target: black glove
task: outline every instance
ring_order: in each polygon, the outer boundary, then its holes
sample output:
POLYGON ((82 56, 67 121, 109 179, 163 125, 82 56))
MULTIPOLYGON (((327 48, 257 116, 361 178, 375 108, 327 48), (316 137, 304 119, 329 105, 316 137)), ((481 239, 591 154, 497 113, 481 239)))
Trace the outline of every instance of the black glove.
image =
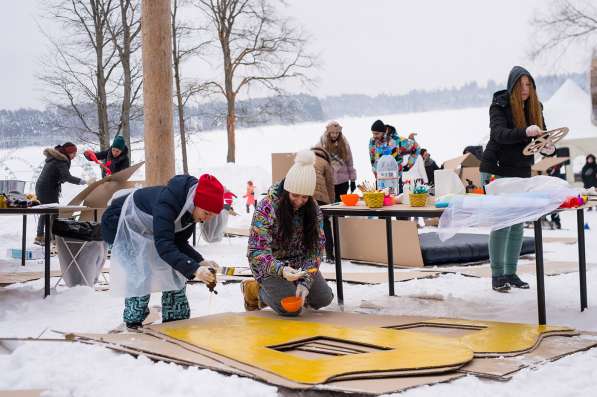
POLYGON ((356 183, 355 181, 351 181, 350 184, 350 190, 352 194, 356 189, 356 183))

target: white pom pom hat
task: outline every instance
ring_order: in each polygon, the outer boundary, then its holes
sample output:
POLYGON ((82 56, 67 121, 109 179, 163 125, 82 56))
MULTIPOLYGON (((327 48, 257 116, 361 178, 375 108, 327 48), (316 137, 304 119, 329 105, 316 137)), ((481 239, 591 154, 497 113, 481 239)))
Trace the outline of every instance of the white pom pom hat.
POLYGON ((287 173, 284 184, 284 189, 291 193, 308 196, 313 196, 316 185, 316 174, 314 166, 315 156, 311 150, 304 150, 297 153, 293 165, 287 173))

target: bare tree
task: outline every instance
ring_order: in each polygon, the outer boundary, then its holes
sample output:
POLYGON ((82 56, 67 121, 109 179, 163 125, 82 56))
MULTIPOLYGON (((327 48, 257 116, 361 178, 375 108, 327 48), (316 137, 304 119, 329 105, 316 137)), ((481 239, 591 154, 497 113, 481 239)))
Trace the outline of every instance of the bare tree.
POLYGON ((287 19, 278 16, 272 0, 195 0, 195 4, 206 16, 216 37, 222 55, 223 71, 223 78, 207 82, 208 86, 225 97, 227 104, 227 116, 226 120, 228 145, 227 162, 235 162, 235 143, 236 99, 240 92, 256 84, 267 90, 280 91, 282 82, 293 79, 299 79, 305 82, 309 80, 305 72, 314 65, 314 58, 305 51, 306 36, 287 19))
POLYGON ((61 34, 59 39, 46 34, 53 48, 53 56, 44 62, 44 72, 39 76, 54 97, 61 98, 55 104, 63 110, 69 109, 80 122, 79 130, 88 133, 97 138, 101 149, 107 149, 110 144, 110 125, 108 97, 114 93, 116 87, 110 82, 114 78, 119 61, 107 29, 107 21, 114 9, 111 0, 58 0, 47 5, 48 15, 55 22, 59 24, 61 34), (91 114, 89 104, 93 104, 95 108, 95 117, 91 114))
POLYGON ((128 147, 131 148, 130 131, 131 111, 141 92, 142 83, 141 64, 140 59, 134 56, 141 46, 139 34, 141 30, 141 7, 140 0, 117 0, 116 10, 107 21, 107 27, 113 44, 117 52, 120 63, 122 74, 122 87, 123 93, 118 132, 121 133, 128 147))
POLYGON ((582 0, 554 0, 551 3, 548 11, 535 17, 532 21, 535 31, 536 41, 530 55, 534 59, 544 54, 557 50, 564 53, 570 45, 586 43, 592 45, 597 44, 597 7, 594 1, 582 0))
POLYGON ((192 26, 188 21, 182 21, 179 14, 180 8, 189 3, 189 1, 179 0, 173 0, 172 5, 171 21, 172 27, 172 39, 173 43, 172 50, 176 102, 179 126, 183 167, 183 172, 188 175, 187 140, 187 136, 185 122, 185 107, 190 98, 194 95, 206 91, 206 85, 192 80, 184 81, 182 75, 182 65, 187 59, 200 53, 203 48, 209 43, 209 41, 199 42, 191 45, 187 44, 193 40, 198 40, 197 34, 205 30, 202 28, 192 26))

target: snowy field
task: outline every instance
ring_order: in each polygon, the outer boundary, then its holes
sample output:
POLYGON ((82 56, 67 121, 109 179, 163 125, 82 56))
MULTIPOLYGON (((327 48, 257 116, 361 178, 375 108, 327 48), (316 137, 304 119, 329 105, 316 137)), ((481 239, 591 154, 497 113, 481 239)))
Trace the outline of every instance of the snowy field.
MULTIPOLYGON (((7 344, 12 352, 0 353, 0 389, 47 389, 46 396, 235 396, 275 396, 278 392, 276 388, 243 378, 226 376, 207 370, 190 369, 111 352, 100 347, 52 342, 12 343, 7 344)), ((433 279, 396 283, 396 297, 387 297, 388 284, 371 286, 344 284, 345 311, 405 315, 420 315, 535 323, 537 319, 535 279, 530 274, 521 277, 532 285, 530 290, 515 290, 505 295, 490 290, 490 280, 451 275, 446 275, 433 279), (420 299, 425 296, 434 296, 437 300, 420 299)), ((59 286, 48 299, 42 299, 43 280, 0 288, 0 337, 29 337, 58 338, 52 331, 107 332, 120 324, 123 306, 122 299, 85 287, 67 288, 59 286)), ((294 151, 311 146, 318 140, 326 123, 308 123, 290 126, 273 126, 239 130, 237 141, 237 165, 225 165, 226 140, 222 130, 193 135, 190 149, 191 171, 195 175, 207 171, 214 173, 234 192, 242 197, 247 179, 255 180, 259 193, 265 191, 270 183, 270 153, 294 151)), ((573 396, 592 396, 597 388, 597 348, 537 367, 521 371, 509 382, 487 382, 471 376, 446 384, 422 387, 404 392, 404 396, 573 396)), ((487 108, 479 108, 381 117, 386 123, 395 125, 401 133, 417 132, 419 142, 430 151, 438 163, 461 154, 463 146, 480 143, 487 134, 487 108)), ((588 274, 589 309, 581 313, 579 309, 578 273, 546 277, 547 322, 597 332, 597 270, 592 266, 588 274)), ((244 311, 239 284, 218 285, 219 294, 211 296, 204 285, 195 284, 186 287, 193 317, 224 312, 244 311)), ((367 154, 370 125, 375 118, 339 119, 351 144, 360 180, 372 179, 367 154)), ((19 262, 3 257, 7 247, 20 247, 21 217, 1 217, 0 222, 0 271, 35 271, 44 268, 40 261, 30 261, 24 269, 19 262)), ((212 246, 200 241, 197 248, 206 258, 215 260, 225 266, 246 266, 246 238, 230 238, 212 246)), ((40 147, 0 152, 0 157, 18 179, 32 180, 37 166, 43 160, 40 147)), ((546 243, 545 248, 546 261, 577 261, 576 245, 546 243)), ((576 219, 573 211, 562 215, 563 231, 545 231, 544 236, 576 237, 576 219)), ((586 233, 587 263, 597 263, 597 233, 589 229, 586 233)), ((73 175, 91 176, 98 171, 79 157, 71 169, 73 175)), ((235 205, 240 216, 232 219, 231 226, 248 225, 250 221, 239 198, 235 205)), ((344 261, 344 271, 385 271, 378 268, 358 266, 344 261)), ((80 191, 81 186, 65 185, 63 203, 80 191)), ((597 213, 588 211, 585 219, 593 229, 597 229, 597 213)), ((35 218, 29 217, 29 242, 34 238, 35 218)), ((143 158, 143 150, 135 150, 132 157, 135 162, 143 158)), ((149 305, 158 305, 161 299, 156 293, 149 305)), ((58 270, 57 259, 53 258, 52 268, 58 270)), ((327 310, 340 310, 335 302, 327 310)), ((143 179, 142 171, 131 179, 143 179)), ((324 269, 332 269, 332 265, 323 265, 324 269)))

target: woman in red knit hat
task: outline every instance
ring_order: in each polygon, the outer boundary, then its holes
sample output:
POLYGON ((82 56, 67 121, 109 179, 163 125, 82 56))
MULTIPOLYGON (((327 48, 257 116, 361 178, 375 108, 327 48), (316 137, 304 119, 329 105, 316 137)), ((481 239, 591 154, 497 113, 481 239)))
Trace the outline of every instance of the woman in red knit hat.
POLYGON ((215 286, 218 263, 205 259, 188 242, 198 222, 204 227, 225 222, 226 211, 222 211, 224 204, 224 186, 213 176, 205 174, 198 179, 188 175, 179 175, 172 178, 166 186, 156 186, 139 189, 130 194, 114 199, 102 217, 102 239, 112 245, 111 264, 111 291, 117 295, 125 297, 124 322, 129 329, 139 327, 148 314, 149 297, 152 292, 162 291, 162 322, 189 318, 190 310, 186 294, 186 281, 196 279, 206 284, 211 290, 215 286))

